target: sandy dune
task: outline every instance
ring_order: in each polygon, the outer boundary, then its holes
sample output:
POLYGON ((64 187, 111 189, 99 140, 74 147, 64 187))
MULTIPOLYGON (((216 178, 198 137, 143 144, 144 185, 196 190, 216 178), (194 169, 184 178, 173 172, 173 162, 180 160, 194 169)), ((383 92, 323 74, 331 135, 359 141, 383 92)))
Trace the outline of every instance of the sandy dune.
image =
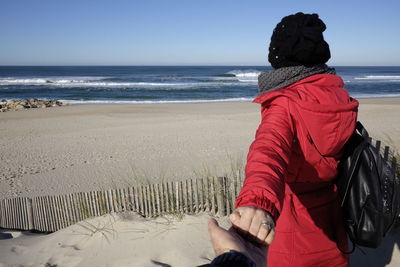
MULTIPOLYGON (((144 219, 134 213, 122 213, 102 216, 84 221, 49 235, 40 235, 29 233, 12 232, 15 238, 0 241, 0 266, 14 266, 10 264, 21 266, 39 266, 78 267, 82 266, 117 267, 148 267, 165 266, 182 267, 195 266, 209 262, 214 256, 207 231, 208 214, 190 215, 179 218, 170 216, 154 219, 144 219)), ((358 249, 351 257, 351 266, 360 267, 370 266, 374 267, 393 266, 399 266, 400 262, 400 229, 396 229, 386 240, 384 244, 378 249, 364 249, 365 255, 358 249)), ((228 229, 229 225, 227 217, 219 218, 220 225, 228 229)))

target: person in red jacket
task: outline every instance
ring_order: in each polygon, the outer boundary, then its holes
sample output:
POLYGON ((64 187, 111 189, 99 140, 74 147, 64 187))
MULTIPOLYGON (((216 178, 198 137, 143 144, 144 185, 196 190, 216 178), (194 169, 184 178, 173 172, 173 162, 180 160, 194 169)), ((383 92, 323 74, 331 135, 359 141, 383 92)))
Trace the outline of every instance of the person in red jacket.
POLYGON ((354 131, 357 117, 358 101, 350 97, 344 86, 342 79, 335 74, 335 70, 325 64, 330 58, 329 46, 322 37, 326 27, 317 14, 308 14, 298 13, 283 18, 277 25, 272 34, 268 59, 274 70, 260 74, 258 79, 260 93, 253 102, 261 104, 261 122, 249 150, 245 172, 246 177, 241 191, 236 201, 236 210, 229 216, 233 226, 243 235, 255 241, 269 245, 267 260, 268 266, 349 266, 349 257, 341 252, 347 250, 347 237, 343 225, 337 190, 333 182, 337 175, 337 166, 345 143, 354 131))

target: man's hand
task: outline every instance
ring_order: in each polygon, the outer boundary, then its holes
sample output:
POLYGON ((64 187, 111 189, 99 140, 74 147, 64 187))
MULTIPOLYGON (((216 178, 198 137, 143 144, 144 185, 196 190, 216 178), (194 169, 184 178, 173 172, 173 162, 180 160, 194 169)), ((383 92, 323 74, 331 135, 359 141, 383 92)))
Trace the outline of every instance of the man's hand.
POLYGON ((275 224, 273 219, 269 213, 262 209, 257 207, 250 207, 240 207, 233 212, 230 216, 230 220, 234 227, 243 237, 257 243, 262 244, 269 246, 272 242, 274 238, 275 234, 275 229, 274 231, 275 224))
POLYGON ((233 250, 242 253, 248 257, 258 266, 266 267, 267 247, 262 245, 257 246, 251 243, 246 241, 237 233, 235 229, 231 227, 229 230, 224 230, 226 229, 220 227, 215 219, 210 219, 208 223, 208 230, 210 235, 211 241, 217 256, 226 252, 233 250))

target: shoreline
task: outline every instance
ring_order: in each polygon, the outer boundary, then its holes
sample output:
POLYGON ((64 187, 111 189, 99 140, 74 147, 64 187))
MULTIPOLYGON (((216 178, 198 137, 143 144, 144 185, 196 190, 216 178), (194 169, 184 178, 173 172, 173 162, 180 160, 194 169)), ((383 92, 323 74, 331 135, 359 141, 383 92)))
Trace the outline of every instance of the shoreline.
MULTIPOLYGON (((165 104, 181 104, 218 103, 251 103, 255 97, 250 98, 248 97, 240 97, 234 99, 230 98, 224 99, 205 99, 177 100, 146 100, 142 101, 138 100, 77 100, 41 98, 33 98, 46 101, 59 101, 66 105, 76 106, 87 105, 142 105, 165 104)), ((367 103, 375 100, 385 102, 397 102, 397 99, 400 99, 400 95, 396 96, 372 96, 352 97, 367 103)), ((25 98, 17 98, 7 99, 3 98, 2 101, 16 100, 19 101, 27 99, 25 98)))

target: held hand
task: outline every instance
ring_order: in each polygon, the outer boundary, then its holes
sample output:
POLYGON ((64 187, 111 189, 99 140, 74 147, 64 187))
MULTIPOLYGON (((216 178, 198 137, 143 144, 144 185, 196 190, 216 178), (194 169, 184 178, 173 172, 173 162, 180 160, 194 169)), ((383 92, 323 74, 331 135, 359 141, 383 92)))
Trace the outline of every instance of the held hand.
POLYGON ((264 245, 256 246, 246 241, 237 233, 235 229, 231 227, 228 231, 218 225, 218 222, 214 219, 210 218, 208 224, 208 229, 213 247, 215 251, 217 256, 229 251, 232 250, 242 253, 248 257, 258 266, 266 267, 267 248, 264 245))
POLYGON ((275 234, 275 229, 274 231, 275 224, 273 219, 270 214, 261 208, 248 206, 249 207, 240 207, 233 212, 230 216, 230 220, 233 225, 238 231, 242 236, 254 242, 261 244, 267 245, 267 246, 271 244, 274 238, 275 234))

